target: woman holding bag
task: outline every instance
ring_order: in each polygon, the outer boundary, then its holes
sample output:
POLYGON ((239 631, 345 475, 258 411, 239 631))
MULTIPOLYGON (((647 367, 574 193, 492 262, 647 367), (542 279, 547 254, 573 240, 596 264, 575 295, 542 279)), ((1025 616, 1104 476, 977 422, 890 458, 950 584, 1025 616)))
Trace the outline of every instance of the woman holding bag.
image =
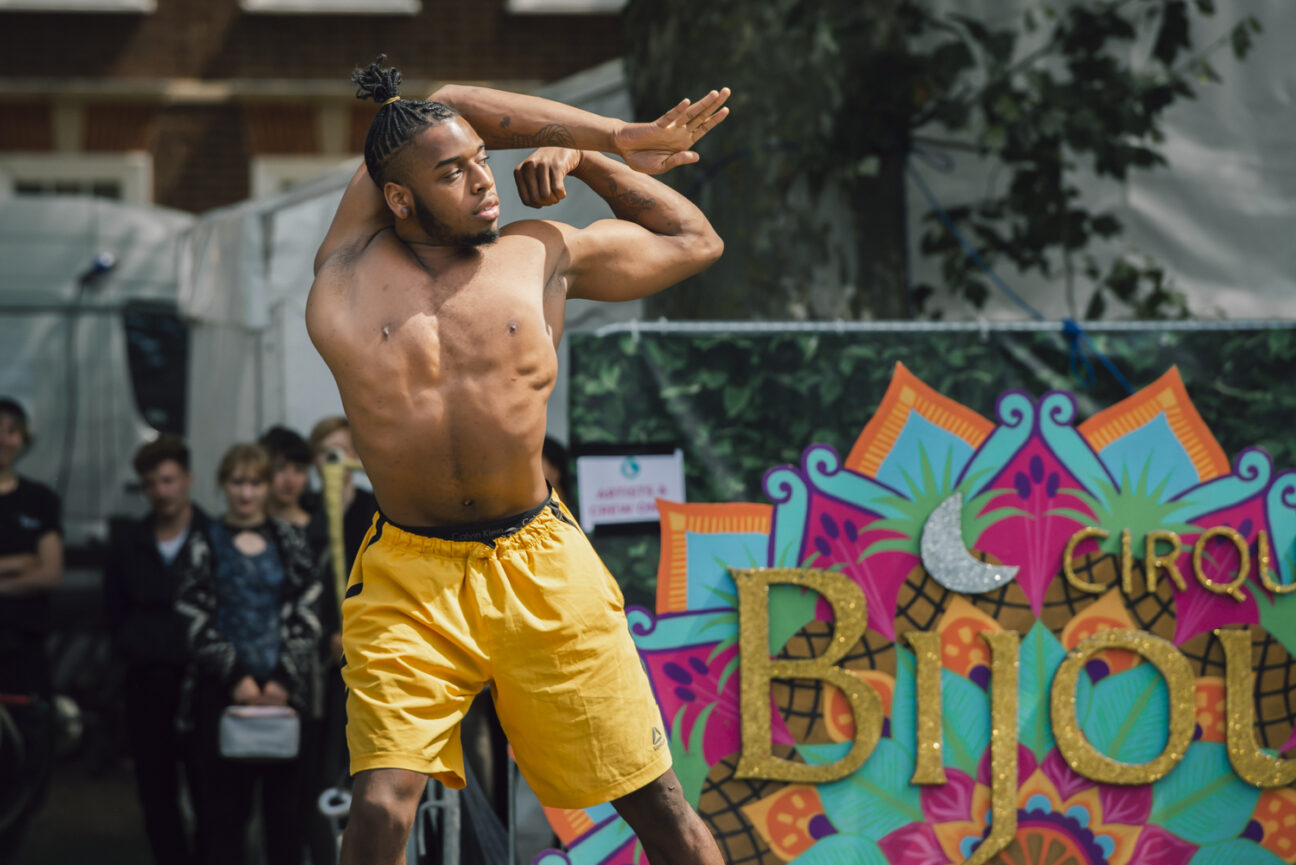
POLYGON ((210 566, 189 569, 179 588, 178 610, 187 617, 193 663, 192 711, 197 765, 196 838, 201 863, 236 865, 244 863, 255 788, 259 783, 265 857, 268 865, 298 865, 302 859, 307 769, 299 747, 314 720, 318 674, 317 649, 321 631, 316 611, 321 582, 303 530, 265 514, 272 465, 266 451, 255 444, 236 444, 222 458, 217 475, 228 506, 223 517, 210 526, 210 566))

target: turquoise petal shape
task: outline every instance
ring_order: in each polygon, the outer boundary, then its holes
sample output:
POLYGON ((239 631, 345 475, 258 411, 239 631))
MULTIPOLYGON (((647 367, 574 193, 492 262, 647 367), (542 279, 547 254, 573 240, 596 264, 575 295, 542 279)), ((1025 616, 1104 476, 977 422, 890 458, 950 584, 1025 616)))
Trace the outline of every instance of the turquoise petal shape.
MULTIPOLYGON (((924 821, 919 788, 909 783, 914 767, 913 757, 889 739, 882 739, 862 767, 847 778, 817 787, 829 820, 840 832, 857 835, 875 841, 906 824, 924 821)), ((831 762, 843 756, 842 744, 826 745, 799 745, 797 749, 810 764, 831 762)))
POLYGON ((803 854, 791 861, 796 865, 888 865, 888 861, 875 842, 856 836, 837 834, 822 839, 803 854))
POLYGON ((1055 392, 1045 396, 1040 405, 1040 432, 1054 454, 1091 495, 1100 496, 1101 487, 1112 480, 1103 463, 1072 425, 1076 417, 1076 407, 1074 399, 1069 393, 1055 392))
POLYGON ((942 670, 942 702, 943 760, 945 765, 957 768, 975 778, 983 755, 989 747, 991 730, 989 696, 974 683, 948 670, 942 670))
POLYGON ((820 491, 879 515, 884 518, 902 518, 904 513, 886 501, 896 496, 896 491, 853 471, 843 471, 838 453, 830 447, 821 445, 808 449, 803 458, 803 467, 812 485, 820 491))
POLYGON ((1266 514, 1271 532, 1271 552, 1278 583, 1288 585, 1296 582, 1296 471, 1286 471, 1276 477, 1266 496, 1266 514))
POLYGON ((1244 865, 1285 865, 1285 861, 1260 845, 1248 839, 1237 839, 1204 846, 1193 856, 1188 865, 1244 865))
MULTIPOLYGON (((1030 750, 1038 761, 1042 761, 1055 744, 1050 719, 1050 691, 1054 675, 1067 654, 1062 645, 1043 623, 1037 621, 1028 634, 1023 638, 1019 651, 1019 693, 1018 716, 1019 742, 1030 750)), ((1079 681, 1088 683, 1088 676, 1081 675, 1079 681)), ((1082 698, 1077 692, 1077 703, 1082 698)))
POLYGON ((764 482, 765 492, 775 504, 770 561, 774 567, 797 567, 801 564, 797 559, 802 545, 809 506, 809 493, 803 478, 795 469, 786 466, 767 473, 764 482))
POLYGON ((998 413, 1001 423, 983 443, 965 470, 965 475, 976 478, 967 491, 967 497, 972 498, 990 483, 1015 454, 1026 444, 1034 427, 1035 414, 1033 401, 1022 392, 1010 392, 999 398, 998 413))
POLYGON ((1141 664, 1126 671, 1104 678, 1094 686, 1091 707, 1082 729, 1091 744, 1100 752, 1117 761, 1138 764, 1153 760, 1162 752, 1168 740, 1168 698, 1166 685, 1158 670, 1152 664, 1141 664))
POLYGON ((1189 491, 1184 497, 1188 501, 1184 508, 1167 515, 1166 519, 1183 522, 1191 522, 1206 514, 1234 506, 1261 494, 1269 484, 1273 470, 1273 460, 1262 450, 1251 448, 1239 455, 1234 464, 1234 469, 1231 474, 1209 481, 1189 491))
POLYGON ((890 733, 891 738, 912 756, 916 754, 916 711, 915 660, 912 652, 897 644, 895 649, 897 661, 894 690, 892 699, 890 733))
MULTIPOLYGON (((1225 745, 1216 743, 1194 743, 1188 750, 1184 758, 1169 774, 1153 785, 1153 807, 1148 822, 1158 825, 1192 843, 1206 845, 1235 839, 1245 828, 1250 820, 1261 791, 1240 780, 1228 761, 1225 745)), ((1232 860, 1248 863, 1252 860, 1232 860)))

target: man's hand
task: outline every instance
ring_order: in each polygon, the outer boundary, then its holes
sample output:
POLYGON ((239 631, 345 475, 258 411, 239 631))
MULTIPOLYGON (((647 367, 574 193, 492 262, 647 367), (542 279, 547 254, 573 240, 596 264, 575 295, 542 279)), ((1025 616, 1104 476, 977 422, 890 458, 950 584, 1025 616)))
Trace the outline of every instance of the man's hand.
POLYGON ((566 197, 564 178, 581 164, 582 151, 561 147, 544 147, 533 152, 515 168, 514 173, 520 199, 526 205, 537 208, 556 204, 566 197))
POLYGON ((658 175, 678 166, 695 162, 699 159, 698 154, 690 149, 700 138, 726 118, 729 108, 722 107, 730 94, 729 87, 718 91, 712 91, 693 105, 687 98, 652 123, 628 123, 613 134, 613 142, 619 154, 632 169, 651 175, 658 175))

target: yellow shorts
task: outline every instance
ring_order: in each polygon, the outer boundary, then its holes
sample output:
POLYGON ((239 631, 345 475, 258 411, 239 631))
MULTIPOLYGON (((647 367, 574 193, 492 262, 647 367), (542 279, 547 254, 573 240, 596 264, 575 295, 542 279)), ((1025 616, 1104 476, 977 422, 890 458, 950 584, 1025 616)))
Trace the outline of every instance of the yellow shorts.
POLYGON ((586 807, 627 795, 663 774, 672 765, 661 716, 628 629, 621 592, 566 508, 553 498, 522 529, 492 542, 445 540, 398 528, 377 514, 352 570, 343 606, 344 681, 347 687, 347 733, 352 773, 375 768, 399 768, 425 773, 456 789, 465 786, 459 726, 474 696, 488 684, 519 767, 540 801, 551 807, 586 807))

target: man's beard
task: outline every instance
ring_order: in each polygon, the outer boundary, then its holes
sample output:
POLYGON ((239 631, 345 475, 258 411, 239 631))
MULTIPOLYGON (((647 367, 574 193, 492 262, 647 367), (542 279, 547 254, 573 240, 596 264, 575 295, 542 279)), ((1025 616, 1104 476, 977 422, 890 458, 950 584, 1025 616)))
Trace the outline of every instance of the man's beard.
POLYGON ((499 229, 491 229, 473 234, 456 234, 438 220, 416 194, 414 198, 415 214, 420 226, 433 242, 439 245, 456 246, 464 250, 494 243, 499 237, 499 229))

